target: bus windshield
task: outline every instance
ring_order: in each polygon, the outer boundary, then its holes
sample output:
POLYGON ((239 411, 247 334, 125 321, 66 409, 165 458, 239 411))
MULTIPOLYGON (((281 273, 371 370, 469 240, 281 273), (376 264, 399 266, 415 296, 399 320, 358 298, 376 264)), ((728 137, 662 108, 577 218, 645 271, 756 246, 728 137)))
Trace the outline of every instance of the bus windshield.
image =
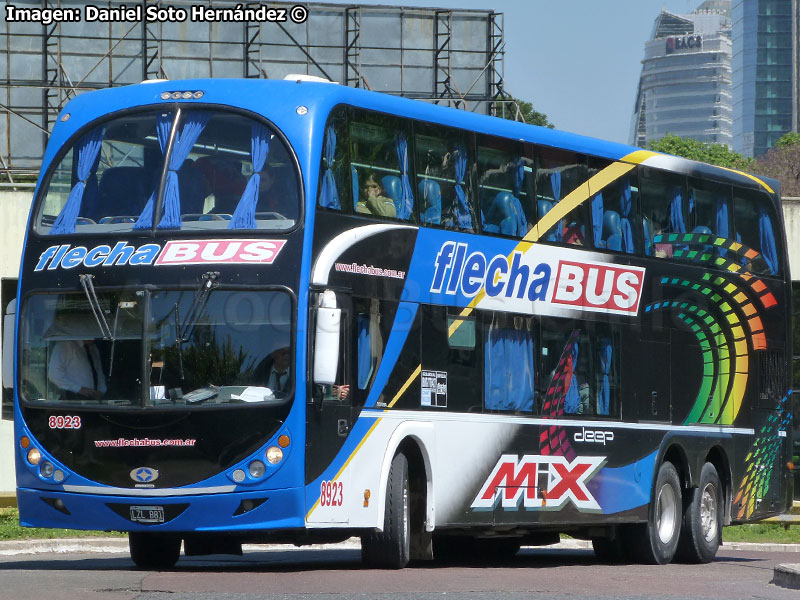
POLYGON ((75 139, 49 173, 42 191, 37 223, 39 231, 44 234, 105 233, 155 229, 160 230, 255 229, 284 230, 293 227, 298 218, 299 200, 297 171, 288 148, 272 128, 250 117, 214 110, 173 110, 130 113, 102 122, 75 139), (163 179, 163 202, 159 197, 163 179))
POLYGON ((291 298, 283 291, 235 291, 200 288, 196 290, 123 291, 87 293, 35 294, 26 301, 22 313, 20 377, 21 396, 31 405, 70 405, 114 407, 186 408, 253 403, 283 403, 291 388, 289 350, 291 335, 291 298))

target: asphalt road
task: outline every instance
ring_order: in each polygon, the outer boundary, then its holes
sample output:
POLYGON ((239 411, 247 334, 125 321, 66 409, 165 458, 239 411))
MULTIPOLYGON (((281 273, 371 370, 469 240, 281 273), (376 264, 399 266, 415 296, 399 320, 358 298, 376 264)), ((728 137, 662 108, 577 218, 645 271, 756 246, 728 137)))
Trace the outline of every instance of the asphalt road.
POLYGON ((669 600, 707 598, 741 599, 760 598, 799 600, 800 592, 770 584, 776 564, 800 562, 800 553, 721 549, 715 562, 708 565, 680 565, 656 566, 599 564, 589 549, 524 549, 512 560, 502 565, 482 566, 424 563, 399 571, 362 569, 358 547, 352 546, 305 550, 247 550, 243 557, 182 557, 177 566, 168 572, 137 571, 128 556, 118 550, 104 553, 65 552, 0 556, 0 600, 208 600, 213 599, 248 600, 254 599, 281 600, 371 598, 390 600, 440 600, 448 598, 474 600, 559 598, 648 599, 669 600))

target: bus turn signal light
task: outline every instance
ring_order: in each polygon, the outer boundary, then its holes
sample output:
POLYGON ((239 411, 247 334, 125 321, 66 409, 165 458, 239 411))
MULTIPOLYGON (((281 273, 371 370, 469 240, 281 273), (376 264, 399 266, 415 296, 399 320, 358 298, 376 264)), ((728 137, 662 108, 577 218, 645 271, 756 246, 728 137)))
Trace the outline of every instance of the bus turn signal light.
POLYGON ((788 463, 787 461, 787 466, 788 470, 792 471, 795 469, 795 465, 794 462, 790 461, 788 463))
POLYGON ((20 444, 23 449, 27 449, 28 448, 30 444, 30 440, 27 436, 23 436, 20 440, 20 444))
POLYGON ((289 446, 290 444, 290 440, 289 436, 284 434, 285 435, 281 435, 278 439, 278 444, 281 448, 285 448, 289 446))

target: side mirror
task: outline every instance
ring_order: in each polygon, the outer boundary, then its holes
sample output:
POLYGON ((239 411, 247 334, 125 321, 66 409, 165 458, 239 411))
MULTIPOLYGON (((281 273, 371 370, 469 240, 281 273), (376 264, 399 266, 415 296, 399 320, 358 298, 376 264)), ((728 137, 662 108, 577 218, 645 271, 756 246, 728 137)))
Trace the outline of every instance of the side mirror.
POLYGON ((334 384, 338 368, 340 335, 341 323, 341 309, 337 308, 335 293, 327 289, 322 295, 319 305, 316 310, 316 329, 315 334, 313 380, 314 384, 329 385, 334 384))
POLYGON ((4 317, 3 324, 2 357, 2 387, 10 389, 14 387, 14 374, 13 372, 14 358, 15 320, 17 299, 13 299, 9 303, 4 317))

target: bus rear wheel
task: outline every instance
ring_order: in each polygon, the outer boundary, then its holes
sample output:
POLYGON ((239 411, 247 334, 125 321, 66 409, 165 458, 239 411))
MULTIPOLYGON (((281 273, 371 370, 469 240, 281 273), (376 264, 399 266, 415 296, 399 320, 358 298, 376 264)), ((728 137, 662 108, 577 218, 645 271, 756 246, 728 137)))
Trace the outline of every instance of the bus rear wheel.
POLYGON ((392 460, 387 483, 383 531, 366 533, 362 537, 362 561, 365 565, 380 568, 399 569, 405 567, 410 559, 411 514, 409 484, 408 461, 404 453, 398 453, 392 460))
POLYGON ((182 539, 178 536, 169 534, 134 532, 129 532, 129 547, 131 557, 137 567, 148 569, 167 569, 173 567, 179 559, 182 539))
POLYGON ((722 521, 722 501, 721 486, 718 474, 715 467, 710 463, 705 463, 702 469, 698 487, 690 490, 683 517, 683 522, 677 556, 681 561, 693 563, 707 563, 713 560, 721 543, 722 521))
POLYGON ((682 510, 682 498, 680 481, 677 471, 671 462, 665 461, 659 469, 654 490, 654 496, 649 518, 647 523, 632 526, 628 533, 632 538, 634 554, 640 561, 649 564, 668 564, 674 557, 677 549, 680 533, 682 510))

